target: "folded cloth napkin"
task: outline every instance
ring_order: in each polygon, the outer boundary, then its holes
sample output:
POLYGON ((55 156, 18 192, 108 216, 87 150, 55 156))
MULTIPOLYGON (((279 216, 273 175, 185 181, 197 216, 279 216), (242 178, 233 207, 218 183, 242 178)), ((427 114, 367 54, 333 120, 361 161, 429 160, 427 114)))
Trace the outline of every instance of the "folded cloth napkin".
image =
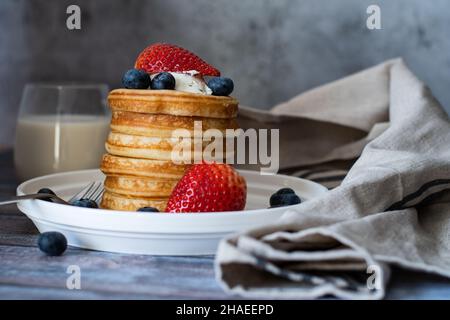
POLYGON ((447 115, 423 83, 419 81, 400 59, 396 59, 303 94, 267 112, 244 109, 241 122, 246 126, 280 128, 281 169, 308 171, 308 167, 326 165, 333 169, 340 162, 342 171, 359 155, 340 185, 319 198, 307 201, 296 210, 286 208, 286 212, 276 223, 225 238, 219 246, 215 263, 217 280, 229 292, 255 298, 314 298, 326 296, 357 299, 379 299, 384 297, 390 266, 395 265, 407 269, 421 271, 450 277, 450 123, 447 115))

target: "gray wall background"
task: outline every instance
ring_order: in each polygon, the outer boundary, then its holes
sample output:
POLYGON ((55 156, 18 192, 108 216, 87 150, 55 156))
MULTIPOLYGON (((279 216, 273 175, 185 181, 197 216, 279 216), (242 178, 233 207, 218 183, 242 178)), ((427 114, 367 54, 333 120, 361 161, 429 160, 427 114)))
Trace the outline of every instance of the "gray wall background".
POLYGON ((112 87, 119 87, 122 73, 132 66, 137 55, 148 44, 158 41, 171 42, 190 49, 220 69, 223 74, 235 80, 235 94, 243 104, 261 108, 268 108, 303 91, 397 56, 403 56, 412 69, 430 86, 440 101, 450 110, 450 0, 343 0, 337 1, 313 0, 116 0, 0 0, 0 140, 0 144, 12 145, 16 117, 23 85, 31 81, 75 81, 106 82, 112 87), (69 31, 66 27, 66 9, 69 4, 78 4, 82 10, 82 31, 69 31), (380 5, 382 12, 382 30, 369 31, 366 27, 366 9, 371 3, 380 5))

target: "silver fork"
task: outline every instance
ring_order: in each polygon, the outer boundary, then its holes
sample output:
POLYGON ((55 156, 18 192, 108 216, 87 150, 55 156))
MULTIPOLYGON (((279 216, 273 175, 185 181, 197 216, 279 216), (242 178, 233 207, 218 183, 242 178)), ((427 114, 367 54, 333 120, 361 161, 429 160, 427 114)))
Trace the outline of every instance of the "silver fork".
POLYGON ((98 203, 102 196, 104 191, 103 184, 103 182, 93 182, 88 185, 82 189, 70 199, 69 199, 68 203, 70 204, 74 202, 75 201, 82 199, 87 199, 92 200, 98 203))
POLYGON ((0 205, 4 205, 9 204, 16 203, 23 200, 38 199, 52 199, 53 202, 61 204, 72 204, 74 201, 82 199, 89 199, 94 201, 98 203, 104 191, 102 182, 93 182, 88 185, 82 189, 76 194, 68 201, 66 201, 55 195, 40 193, 23 195, 19 196, 12 197, 12 198, 4 201, 0 201, 0 205))

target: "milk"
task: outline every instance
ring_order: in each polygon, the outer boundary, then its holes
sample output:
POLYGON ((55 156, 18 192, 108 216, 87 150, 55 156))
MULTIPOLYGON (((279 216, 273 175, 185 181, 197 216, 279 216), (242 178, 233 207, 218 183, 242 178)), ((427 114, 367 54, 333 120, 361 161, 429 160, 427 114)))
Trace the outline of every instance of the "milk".
POLYGON ((65 171, 98 168, 102 155, 105 151, 104 144, 108 134, 110 118, 106 116, 82 115, 26 115, 19 118, 17 123, 15 149, 15 164, 17 173, 20 179, 24 180, 41 175, 65 171))

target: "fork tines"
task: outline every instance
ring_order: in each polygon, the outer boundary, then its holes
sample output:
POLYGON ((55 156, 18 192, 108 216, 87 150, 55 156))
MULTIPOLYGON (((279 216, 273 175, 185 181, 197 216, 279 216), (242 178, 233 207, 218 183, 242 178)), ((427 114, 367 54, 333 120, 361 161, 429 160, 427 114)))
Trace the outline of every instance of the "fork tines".
POLYGON ((69 200, 69 203, 82 199, 89 199, 94 201, 98 203, 104 191, 103 184, 102 182, 97 181, 89 184, 81 190, 69 200))

